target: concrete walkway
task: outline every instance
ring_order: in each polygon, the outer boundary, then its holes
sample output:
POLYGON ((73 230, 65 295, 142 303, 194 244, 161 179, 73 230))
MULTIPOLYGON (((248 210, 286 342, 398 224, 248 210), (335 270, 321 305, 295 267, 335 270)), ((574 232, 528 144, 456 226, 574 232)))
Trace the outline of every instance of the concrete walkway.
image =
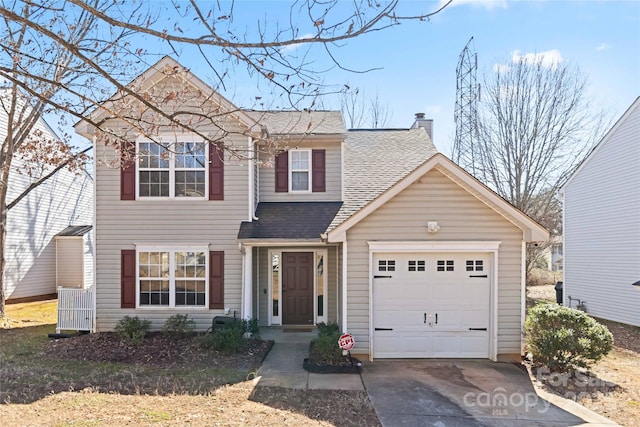
POLYGON ((286 329, 274 328, 261 328, 261 338, 274 341, 274 345, 261 366, 254 381, 257 386, 269 386, 302 389, 351 390, 364 390, 363 383, 359 374, 316 374, 307 372, 303 367, 303 361, 309 354, 309 345, 311 340, 317 336, 317 332, 286 332, 286 329))

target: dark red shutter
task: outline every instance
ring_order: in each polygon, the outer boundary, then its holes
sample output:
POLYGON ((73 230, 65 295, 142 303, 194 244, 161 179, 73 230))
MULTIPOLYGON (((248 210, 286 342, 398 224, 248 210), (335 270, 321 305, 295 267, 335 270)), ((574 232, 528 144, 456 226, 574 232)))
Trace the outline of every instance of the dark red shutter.
POLYGON ((211 143, 209 146, 209 200, 224 200, 224 151, 215 144, 211 143))
POLYGON ((325 150, 312 150, 312 192, 325 192, 325 150))
POLYGON ((136 296, 136 250, 121 250, 121 308, 135 308, 136 296))
POLYGON ((209 284, 209 309, 224 309, 224 251, 210 251, 210 264, 209 268, 210 272, 209 279, 210 283, 209 284))
POLYGON ((121 187, 120 191, 121 195, 121 200, 135 200, 136 188, 135 148, 135 142, 131 141, 123 142, 121 149, 121 187))
POLYGON ((275 192, 288 192, 288 152, 284 152, 275 156, 275 192))

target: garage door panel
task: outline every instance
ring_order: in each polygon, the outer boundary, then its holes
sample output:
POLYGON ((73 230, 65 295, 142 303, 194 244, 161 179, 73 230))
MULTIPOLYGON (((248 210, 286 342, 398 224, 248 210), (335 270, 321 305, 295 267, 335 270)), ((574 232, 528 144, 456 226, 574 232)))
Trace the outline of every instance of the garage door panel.
POLYGON ((490 290, 490 254, 472 253, 467 254, 449 253, 374 253, 373 276, 373 331, 374 358, 401 357, 478 357, 485 358, 489 356, 490 290), (394 271, 379 271, 380 266, 387 269, 392 264, 394 271), (375 278, 376 275, 389 275, 384 278, 375 278), (392 329, 381 331, 374 328, 392 329))

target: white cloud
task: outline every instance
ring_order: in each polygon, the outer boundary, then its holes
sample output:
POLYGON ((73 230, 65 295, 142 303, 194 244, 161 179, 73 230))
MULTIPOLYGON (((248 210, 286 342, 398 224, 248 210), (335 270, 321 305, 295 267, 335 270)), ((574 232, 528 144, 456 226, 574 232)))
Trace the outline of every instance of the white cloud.
MULTIPOLYGON (((291 52, 297 49, 302 46, 302 43, 294 43, 296 44, 287 45, 280 49, 280 53, 282 54, 286 54, 291 52)), ((310 39, 314 37, 314 35, 310 33, 298 37, 298 39, 310 39)))
POLYGON ((523 61, 529 64, 540 64, 545 67, 553 67, 558 64, 564 61, 563 56, 558 49, 548 50, 548 51, 533 53, 527 53, 521 54, 520 51, 516 50, 512 52, 512 62, 517 63, 515 62, 523 61))
POLYGON ((598 51, 602 51, 611 48, 611 45, 610 45, 606 43, 601 43, 600 45, 596 47, 597 52, 598 51))
MULTIPOLYGON (((512 53, 512 64, 521 61, 528 64, 540 64, 544 67, 551 68, 564 61, 563 57, 559 50, 555 49, 536 53, 522 53, 518 50, 514 50, 512 53)), ((507 73, 510 69, 510 64, 493 64, 493 73, 507 73)))
MULTIPOLYGON (((448 7, 463 5, 470 5, 474 7, 482 7, 490 10, 496 8, 507 9, 507 0, 454 0, 448 7)), ((440 6, 442 6, 448 2, 448 0, 440 0, 440 6)))

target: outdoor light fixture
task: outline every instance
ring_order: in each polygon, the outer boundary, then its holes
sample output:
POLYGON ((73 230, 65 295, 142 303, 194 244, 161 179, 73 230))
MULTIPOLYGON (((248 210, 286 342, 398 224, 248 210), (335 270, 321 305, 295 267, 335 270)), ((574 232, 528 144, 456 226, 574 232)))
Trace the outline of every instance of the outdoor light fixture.
POLYGON ((438 221, 429 221, 427 224, 427 231, 434 234, 438 232, 440 228, 440 227, 437 222, 438 221))

